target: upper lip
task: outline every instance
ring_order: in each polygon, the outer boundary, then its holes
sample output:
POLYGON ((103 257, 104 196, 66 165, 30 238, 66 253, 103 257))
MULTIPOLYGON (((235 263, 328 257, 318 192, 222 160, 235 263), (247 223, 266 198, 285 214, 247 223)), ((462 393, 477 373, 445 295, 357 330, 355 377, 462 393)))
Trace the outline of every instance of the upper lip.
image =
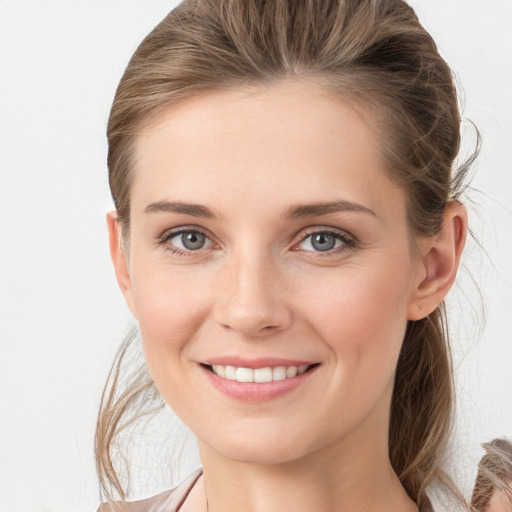
POLYGON ((213 365, 232 366, 240 368, 249 368, 253 369, 284 366, 286 367, 308 365, 308 366, 319 363, 316 361, 312 361, 274 357, 250 358, 252 359, 236 356, 220 356, 207 359, 201 362, 205 365, 213 365))

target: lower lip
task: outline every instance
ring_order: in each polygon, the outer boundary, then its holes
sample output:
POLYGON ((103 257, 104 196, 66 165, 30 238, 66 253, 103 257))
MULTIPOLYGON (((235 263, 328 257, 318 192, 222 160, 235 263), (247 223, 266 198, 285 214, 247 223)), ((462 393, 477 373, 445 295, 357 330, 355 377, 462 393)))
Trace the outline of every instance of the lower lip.
POLYGON ((249 402, 263 402, 272 400, 278 398, 291 392, 304 383, 316 372, 318 366, 313 367, 304 373, 295 377, 282 380, 265 383, 245 383, 220 377, 204 366, 200 365, 201 369, 215 389, 231 398, 242 401, 249 402))

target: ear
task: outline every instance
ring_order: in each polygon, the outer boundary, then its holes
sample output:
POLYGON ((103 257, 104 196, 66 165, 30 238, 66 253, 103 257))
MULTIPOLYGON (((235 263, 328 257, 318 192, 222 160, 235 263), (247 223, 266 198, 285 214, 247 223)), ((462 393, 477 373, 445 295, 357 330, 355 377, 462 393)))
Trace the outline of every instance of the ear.
POLYGON ((451 201, 445 209, 443 224, 438 234, 420 241, 420 247, 421 259, 415 285, 408 310, 408 320, 419 320, 432 313, 447 295, 455 279, 463 249, 465 244, 467 232, 467 213, 465 207, 457 201, 451 201))
POLYGON ((116 211, 108 212, 106 217, 109 234, 109 241, 111 258, 113 263, 118 284, 123 294, 127 304, 133 315, 134 313, 134 305, 131 282, 128 265, 126 252, 122 242, 121 225, 116 211))

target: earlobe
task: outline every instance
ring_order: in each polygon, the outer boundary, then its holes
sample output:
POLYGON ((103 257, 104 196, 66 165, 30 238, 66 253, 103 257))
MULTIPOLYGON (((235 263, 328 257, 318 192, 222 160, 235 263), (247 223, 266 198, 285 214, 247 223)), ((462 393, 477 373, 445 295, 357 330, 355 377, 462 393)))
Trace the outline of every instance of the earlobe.
POLYGON ((443 224, 438 234, 425 240, 420 247, 422 258, 421 264, 422 272, 419 276, 409 305, 408 320, 420 320, 435 310, 448 293, 455 280, 466 238, 467 230, 467 213, 465 207, 457 201, 451 201, 445 209, 443 224))
POLYGON ((106 217, 109 234, 109 242, 111 258, 114 266, 116 278, 119 286, 125 298, 127 304, 133 315, 134 312, 132 289, 126 254, 123 246, 121 232, 121 226, 116 210, 108 213, 106 217))

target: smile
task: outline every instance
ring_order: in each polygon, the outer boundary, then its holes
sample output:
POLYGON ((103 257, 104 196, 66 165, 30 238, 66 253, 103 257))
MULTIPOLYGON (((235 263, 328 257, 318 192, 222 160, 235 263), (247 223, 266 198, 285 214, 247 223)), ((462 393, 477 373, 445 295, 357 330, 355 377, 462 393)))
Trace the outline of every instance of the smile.
POLYGON ((216 365, 209 365, 210 370, 221 378, 244 383, 266 383, 285 380, 293 378, 304 373, 314 365, 288 366, 267 367, 254 369, 252 368, 238 367, 227 365, 216 365))
POLYGON ((312 377, 321 365, 320 363, 310 363, 295 361, 272 360, 272 358, 256 360, 236 360, 239 358, 225 358, 222 365, 218 359, 199 364, 203 374, 215 389, 231 399, 248 403, 266 402, 286 395, 300 386, 304 386, 312 377))

